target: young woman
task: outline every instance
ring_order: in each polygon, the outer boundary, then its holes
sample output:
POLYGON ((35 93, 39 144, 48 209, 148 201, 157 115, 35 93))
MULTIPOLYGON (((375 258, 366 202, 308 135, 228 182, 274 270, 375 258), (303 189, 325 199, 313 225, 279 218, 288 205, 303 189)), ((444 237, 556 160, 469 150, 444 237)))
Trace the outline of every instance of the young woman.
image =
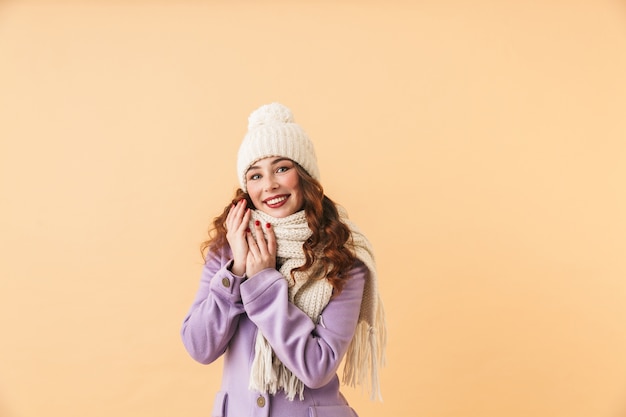
POLYGON ((344 358, 344 382, 351 385, 371 382, 372 397, 380 397, 377 369, 383 360, 386 335, 383 308, 378 295, 375 263, 369 242, 347 217, 344 211, 325 195, 319 180, 319 172, 314 148, 306 133, 294 121, 291 111, 280 103, 263 105, 249 116, 247 133, 238 151, 237 170, 241 187, 223 213, 214 219, 209 239, 203 246, 206 256, 199 289, 182 326, 182 340, 189 354, 200 363, 209 364, 224 355, 222 386, 214 401, 212 416, 337 417, 355 417, 355 413, 340 392, 337 370, 344 358))

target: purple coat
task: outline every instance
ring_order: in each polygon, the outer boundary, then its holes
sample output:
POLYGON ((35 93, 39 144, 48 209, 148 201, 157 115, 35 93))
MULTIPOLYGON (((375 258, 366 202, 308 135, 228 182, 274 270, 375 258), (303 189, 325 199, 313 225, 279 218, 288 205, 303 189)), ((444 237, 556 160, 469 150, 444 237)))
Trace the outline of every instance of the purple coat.
POLYGON ((182 326, 181 333, 184 346, 194 359, 203 364, 209 364, 224 354, 224 364, 221 388, 215 399, 211 417, 226 417, 270 416, 277 417, 355 417, 356 413, 350 408, 340 391, 337 370, 354 334, 359 314, 364 285, 369 270, 359 260, 350 272, 350 277, 340 295, 331 299, 316 324, 302 311, 288 300, 287 280, 276 269, 266 269, 247 279, 234 275, 228 268, 233 260, 228 246, 218 253, 210 252, 203 269, 199 289, 182 326), (279 359, 305 384, 304 399, 288 400, 283 391, 271 395, 250 390, 248 386, 256 336, 259 328, 279 359))

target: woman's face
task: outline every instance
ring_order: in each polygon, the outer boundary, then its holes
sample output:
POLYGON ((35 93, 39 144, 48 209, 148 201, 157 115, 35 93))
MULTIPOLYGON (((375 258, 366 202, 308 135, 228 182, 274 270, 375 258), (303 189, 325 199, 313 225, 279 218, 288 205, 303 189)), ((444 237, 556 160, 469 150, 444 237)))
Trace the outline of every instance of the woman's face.
POLYGON ((280 218, 286 217, 302 209, 304 200, 299 176, 293 161, 283 157, 268 157, 255 162, 248 170, 246 174, 246 185, 248 194, 256 208, 273 217, 280 218))

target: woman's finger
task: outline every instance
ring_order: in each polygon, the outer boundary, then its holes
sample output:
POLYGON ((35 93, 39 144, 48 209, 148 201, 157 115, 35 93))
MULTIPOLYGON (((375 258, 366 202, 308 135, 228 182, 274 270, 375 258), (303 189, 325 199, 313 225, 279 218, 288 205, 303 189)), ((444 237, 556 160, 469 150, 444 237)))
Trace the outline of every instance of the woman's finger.
POLYGON ((240 203, 235 204, 231 205, 231 207, 227 215, 226 220, 226 224, 227 230, 232 230, 233 223, 235 218, 237 217, 237 213, 240 206, 240 203))
POLYGON ((268 252, 268 248, 267 245, 261 225, 260 221, 256 220, 255 223, 256 242, 259 249, 260 254, 263 256, 267 256, 268 252))
POLYGON ((246 235, 247 240, 248 244, 249 252, 256 260, 260 257, 260 253, 259 248, 255 239, 251 232, 247 232, 246 235))
POLYGON ((243 212, 242 218, 239 227, 240 230, 245 231, 248 227, 251 215, 251 211, 249 208, 245 208, 243 212))
POLYGON ((271 256, 275 258, 276 256, 277 247, 276 238, 273 228, 270 223, 266 223, 265 227, 267 238, 267 244, 268 252, 271 256))
POLYGON ((239 229, 241 232, 241 227, 243 220, 243 218, 248 210, 246 208, 246 204, 244 199, 241 199, 236 205, 232 206, 227 216, 226 221, 226 226, 228 231, 233 231, 239 229))

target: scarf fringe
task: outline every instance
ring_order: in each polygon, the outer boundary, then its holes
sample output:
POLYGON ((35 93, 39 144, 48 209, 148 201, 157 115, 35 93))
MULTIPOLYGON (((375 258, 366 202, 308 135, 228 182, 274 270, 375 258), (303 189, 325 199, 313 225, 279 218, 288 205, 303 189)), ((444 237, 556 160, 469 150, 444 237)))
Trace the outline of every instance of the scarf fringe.
POLYGON ((363 389, 366 385, 370 385, 370 396, 372 401, 377 400, 382 401, 382 397, 378 372, 379 368, 386 365, 386 354, 385 350, 387 338, 385 322, 385 313, 382 305, 379 300, 377 307, 376 314, 378 318, 375 322, 375 327, 362 320, 358 325, 353 338, 350 344, 346 355, 343 373, 343 380, 344 384, 353 387, 360 385, 363 389))
POLYGON ((255 355, 251 369, 251 377, 249 383, 249 389, 261 392, 266 392, 272 395, 276 394, 279 389, 283 389, 287 398, 292 402, 297 394, 300 400, 304 400, 304 383, 299 379, 274 355, 270 345, 260 332, 258 332, 255 344, 255 355))
POLYGON ((274 367, 271 348, 266 340, 259 331, 256 338, 255 347, 255 354, 251 369, 251 377, 249 383, 249 388, 255 390, 264 392, 275 393, 277 389, 278 375, 277 369, 274 367))

